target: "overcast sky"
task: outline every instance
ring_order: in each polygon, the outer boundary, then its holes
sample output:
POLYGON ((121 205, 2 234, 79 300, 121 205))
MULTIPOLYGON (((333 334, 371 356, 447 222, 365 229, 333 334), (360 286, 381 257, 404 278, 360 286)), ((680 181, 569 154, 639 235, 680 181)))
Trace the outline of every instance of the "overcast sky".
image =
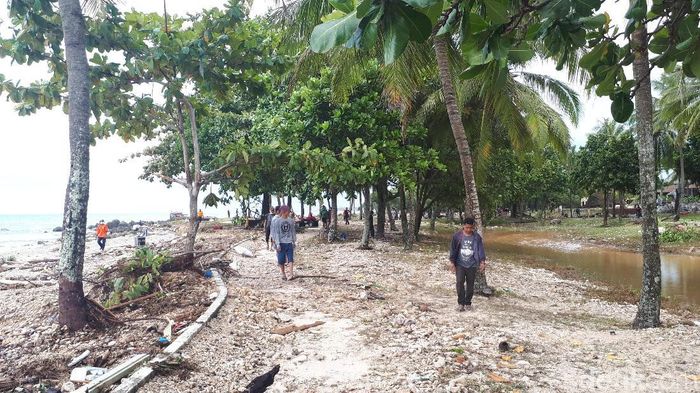
MULTIPOLYGON (((69 165, 68 118, 60 109, 50 111, 43 110, 31 116, 21 117, 16 114, 13 103, 6 101, 6 96, 1 96, 0 105, 0 214, 43 214, 62 213, 69 165)), ((182 186, 174 185, 170 190, 160 183, 151 183, 137 179, 142 171, 143 161, 133 159, 120 164, 118 160, 143 149, 146 142, 126 143, 116 137, 100 141, 91 150, 91 183, 89 213, 114 215, 121 213, 167 214, 172 211, 186 212, 188 204, 187 195, 182 186)), ((584 105, 580 123, 571 129, 572 142, 577 145, 585 143, 586 137, 600 120, 610 115, 608 98, 587 98, 581 86, 573 86, 581 95, 584 105)), ((49 77, 46 68, 40 66, 28 67, 13 65, 5 58, 0 63, 0 73, 13 80, 19 80, 25 83, 49 77)), ((182 14, 225 4, 226 0, 168 0, 168 13, 182 14)), ((122 0, 122 8, 148 12, 162 12, 162 1, 122 0)), ((608 2, 604 7, 616 21, 622 18, 628 2, 608 2)), ((529 71, 554 75, 565 81, 566 75, 556 72, 551 64, 535 63, 528 67, 529 71)), ((274 0, 254 0, 253 14, 262 14, 274 0)), ((226 209, 231 209, 232 213, 239 207, 235 206, 205 210, 206 214, 226 216, 226 209)), ((3 3, 0 19, 7 20, 7 10, 3 3)))

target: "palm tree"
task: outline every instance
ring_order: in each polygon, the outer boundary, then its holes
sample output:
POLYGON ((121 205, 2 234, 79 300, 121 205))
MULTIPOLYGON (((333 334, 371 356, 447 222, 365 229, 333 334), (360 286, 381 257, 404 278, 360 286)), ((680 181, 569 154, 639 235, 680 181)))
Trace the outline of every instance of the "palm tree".
MULTIPOLYGON (((471 148, 462 120, 463 110, 454 84, 451 64, 463 65, 455 48, 455 42, 445 36, 433 36, 432 44, 435 57, 431 59, 429 50, 431 42, 422 43, 410 42, 402 56, 393 63, 384 67, 386 94, 393 105, 400 107, 406 119, 416 108, 416 92, 420 90, 430 75, 435 75, 436 67, 441 85, 441 94, 459 156, 466 196, 465 201, 465 211, 475 218, 477 231, 483 234, 483 228, 471 148)), ((378 57, 383 48, 379 44, 367 51, 352 51, 336 48, 326 55, 315 55, 307 48, 303 53, 299 63, 309 69, 330 64, 336 71, 338 91, 342 92, 350 88, 366 61, 378 57)), ((482 119, 479 123, 483 134, 488 136, 495 126, 490 120, 498 117, 505 126, 516 124, 507 131, 526 135, 528 127, 517 107, 508 103, 513 101, 495 86, 496 81, 483 75, 478 81, 481 103, 489 109, 482 111, 482 119)), ((288 38, 301 47, 305 46, 311 31, 332 8, 326 0, 298 0, 274 11, 271 16, 278 22, 290 24, 288 38)), ((561 106, 575 122, 578 118, 579 104, 577 95, 569 89, 560 90, 561 95, 554 92, 563 85, 543 76, 528 74, 524 81, 548 91, 550 95, 559 96, 565 104, 561 106)), ((485 275, 477 274, 477 290, 487 290, 485 275)), ((568 149, 568 132, 562 134, 563 138, 557 138, 562 151, 568 149)), ((409 243, 411 236, 406 231, 413 232, 403 224, 404 230, 404 240, 409 243)), ((561 131, 561 127, 543 126, 547 129, 561 131)), ((536 115, 532 114, 533 124, 538 123, 536 115)), ((545 117, 552 119, 553 109, 545 117)))
POLYGON ((654 82, 654 87, 661 92, 661 96, 655 103, 655 134, 657 138, 657 146, 663 162, 664 166, 674 168, 678 185, 674 208, 674 221, 679 220, 681 200, 684 194, 685 178, 685 172, 684 151, 689 135, 697 132, 700 126, 700 82, 694 79, 686 78, 680 70, 675 72, 663 74, 660 80, 654 82))

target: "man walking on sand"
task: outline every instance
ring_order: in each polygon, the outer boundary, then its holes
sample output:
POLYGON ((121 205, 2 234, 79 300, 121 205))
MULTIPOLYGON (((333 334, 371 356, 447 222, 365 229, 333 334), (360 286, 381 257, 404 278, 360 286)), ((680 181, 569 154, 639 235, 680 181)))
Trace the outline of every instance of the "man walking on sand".
POLYGON ((480 235, 474 231, 475 220, 469 217, 464 220, 462 229, 454 234, 450 246, 450 255, 449 259, 451 264, 450 268, 452 273, 456 274, 456 285, 458 301, 458 307, 457 311, 472 311, 472 305, 471 304, 474 291, 474 285, 477 268, 483 272, 486 266, 486 257, 482 239, 480 235))
POLYGON ((101 251, 104 251, 106 244, 107 234, 108 236, 109 231, 108 227, 104 222, 104 220, 100 220, 96 228, 97 242, 99 246, 101 251))
POLYGON ((279 217, 272 222, 271 229, 271 236, 277 252, 277 262, 280 269, 283 280, 292 280, 294 276, 293 272, 294 250, 296 239, 295 223, 293 219, 289 217, 290 211, 289 206, 281 206, 279 210, 279 217))

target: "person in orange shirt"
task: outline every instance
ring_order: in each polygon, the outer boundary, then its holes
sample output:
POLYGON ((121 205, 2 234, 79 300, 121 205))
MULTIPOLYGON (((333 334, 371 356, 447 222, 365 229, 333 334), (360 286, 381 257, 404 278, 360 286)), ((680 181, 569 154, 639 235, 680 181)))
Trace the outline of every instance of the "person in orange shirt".
POLYGON ((202 221, 202 219, 204 215, 202 210, 200 208, 197 214, 197 217, 198 221, 202 221))
POLYGON ((104 222, 104 220, 100 220, 100 221, 96 228, 97 242, 100 247, 101 251, 104 251, 106 244, 107 234, 109 233, 109 229, 108 227, 104 222))

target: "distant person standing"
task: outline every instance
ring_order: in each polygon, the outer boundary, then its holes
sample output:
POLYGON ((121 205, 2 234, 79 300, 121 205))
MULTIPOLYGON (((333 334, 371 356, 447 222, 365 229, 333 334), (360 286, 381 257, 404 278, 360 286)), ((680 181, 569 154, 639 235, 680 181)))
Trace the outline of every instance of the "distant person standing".
POLYGON ((96 228, 97 242, 102 252, 103 251, 104 251, 106 244, 107 236, 109 232, 109 228, 108 227, 104 222, 104 220, 100 220, 96 228))
POLYGON ((345 224, 345 225, 349 225, 350 215, 350 211, 347 209, 349 208, 345 208, 344 213, 343 211, 343 216, 345 224))
POLYGON ((323 204, 320 210, 320 216, 323 224, 323 228, 326 229, 328 228, 330 215, 328 210, 326 208, 323 204))
POLYGON ((200 208, 197 213, 197 219, 198 221, 202 221, 204 215, 202 210, 200 208))
POLYGON ((474 231, 475 220, 469 217, 464 220, 463 228, 454 234, 451 242, 449 259, 451 264, 450 268, 452 273, 456 274, 456 285, 458 300, 458 311, 470 311, 472 308, 471 304, 474 290, 474 285, 477 268, 481 271, 484 271, 486 266, 486 257, 482 239, 480 235, 474 231))
POLYGON ((294 276, 293 272, 294 250, 296 239, 295 223, 293 219, 289 217, 290 211, 288 206, 281 206, 279 210, 280 216, 272 222, 271 235, 273 241, 277 252, 277 262, 280 269, 283 280, 292 280, 294 276))
POLYGON ((274 208, 270 208, 269 212, 266 216, 266 218, 264 223, 265 233, 266 249, 270 251, 270 240, 271 226, 273 219, 275 216, 275 210, 274 208))

